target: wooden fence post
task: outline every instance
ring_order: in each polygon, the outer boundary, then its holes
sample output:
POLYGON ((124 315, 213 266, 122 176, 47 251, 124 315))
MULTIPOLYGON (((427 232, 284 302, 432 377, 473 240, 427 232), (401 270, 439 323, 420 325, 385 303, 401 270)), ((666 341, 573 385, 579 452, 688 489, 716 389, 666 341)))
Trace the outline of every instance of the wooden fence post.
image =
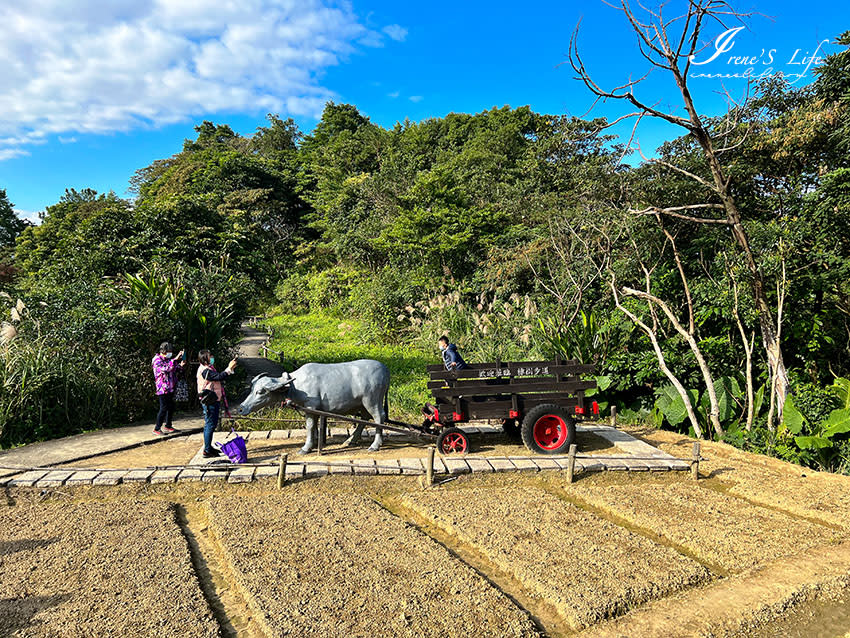
POLYGON ((616 405, 612 405, 611 408, 611 412, 610 423, 612 427, 616 427, 617 421, 617 409, 616 405))
POLYGON ((283 453, 285 454, 281 454, 279 462, 279 467, 277 481, 277 485, 278 489, 282 489, 284 484, 285 478, 286 467, 288 459, 288 454, 283 453))
POLYGON ((567 479, 567 483, 572 483, 574 479, 575 461, 576 461, 577 445, 575 444, 571 444, 569 450, 568 456, 567 479))
POLYGON ((698 480, 699 476, 700 446, 701 447, 699 440, 693 443, 693 454, 691 464, 691 475, 693 480, 698 480))
POLYGON ((318 450, 318 455, 322 455, 326 442, 327 418, 326 416, 320 416, 319 419, 317 436, 318 450))
POLYGON ((436 450, 435 447, 428 447, 428 457, 426 465, 426 487, 427 487, 433 484, 434 465, 435 453, 436 450))

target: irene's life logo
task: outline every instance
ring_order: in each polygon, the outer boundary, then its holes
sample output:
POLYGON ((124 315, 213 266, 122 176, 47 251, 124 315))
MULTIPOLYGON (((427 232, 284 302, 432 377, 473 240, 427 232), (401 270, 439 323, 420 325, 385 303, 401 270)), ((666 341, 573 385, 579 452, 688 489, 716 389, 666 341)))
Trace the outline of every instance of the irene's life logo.
POLYGON ((746 54, 742 55, 730 54, 735 44, 735 36, 745 27, 741 26, 724 31, 715 39, 713 51, 707 51, 705 59, 697 60, 704 54, 690 56, 689 60, 693 68, 713 63, 712 71, 691 71, 690 78, 726 79, 733 78, 758 80, 772 76, 784 78, 792 84, 807 76, 811 68, 822 63, 824 58, 820 55, 822 47, 829 43, 828 39, 821 40, 812 54, 797 48, 788 56, 784 56, 775 47, 768 50, 761 48, 758 54, 746 54), (776 69, 773 65, 779 65, 784 58, 785 69, 776 69), (716 71, 719 66, 723 71, 716 71))

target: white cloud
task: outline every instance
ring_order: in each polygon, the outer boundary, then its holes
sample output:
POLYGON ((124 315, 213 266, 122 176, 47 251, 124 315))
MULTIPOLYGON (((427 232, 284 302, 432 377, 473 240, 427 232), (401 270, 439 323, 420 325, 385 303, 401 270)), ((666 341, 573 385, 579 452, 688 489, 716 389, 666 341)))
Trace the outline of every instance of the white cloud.
POLYGON ((401 42, 407 31, 398 25, 389 25, 380 32, 363 26, 346 1, 332 5, 330 0, 82 0, 11 0, 0 5, 0 21, 4 26, 4 36, 0 41, 0 63, 5 69, 0 91, 0 160, 26 154, 24 147, 58 134, 105 133, 168 124, 203 115, 220 113, 277 111, 287 115, 317 115, 332 94, 320 81, 325 69, 341 63, 360 46, 382 46, 385 36, 401 42))
POLYGON ((419 95, 414 95, 409 97, 409 100, 415 103, 417 103, 423 100, 423 96, 419 95))
POLYGON ((396 41, 401 42, 405 40, 408 33, 407 29, 399 25, 395 24, 391 24, 384 27, 382 31, 392 39, 396 41))
POLYGON ((399 97, 400 93, 399 91, 394 91, 389 93, 388 92, 387 96, 394 99, 399 97))
POLYGON ((0 161, 2 161, 16 157, 22 156, 26 156, 31 155, 29 151, 23 149, 13 148, 0 148, 0 161))
POLYGON ((15 208, 14 213, 20 218, 29 221, 34 224, 40 224, 41 221, 39 216, 40 212, 19 210, 15 208))

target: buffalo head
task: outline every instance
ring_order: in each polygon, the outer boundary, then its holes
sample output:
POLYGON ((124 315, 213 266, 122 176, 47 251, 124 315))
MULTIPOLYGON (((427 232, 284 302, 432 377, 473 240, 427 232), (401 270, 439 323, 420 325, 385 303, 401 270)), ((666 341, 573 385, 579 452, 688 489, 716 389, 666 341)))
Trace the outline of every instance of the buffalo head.
POLYGON ((271 377, 264 373, 260 374, 253 378, 249 395, 240 405, 238 409, 239 414, 245 416, 265 406, 281 402, 285 399, 290 385, 294 379, 285 371, 281 377, 271 377))

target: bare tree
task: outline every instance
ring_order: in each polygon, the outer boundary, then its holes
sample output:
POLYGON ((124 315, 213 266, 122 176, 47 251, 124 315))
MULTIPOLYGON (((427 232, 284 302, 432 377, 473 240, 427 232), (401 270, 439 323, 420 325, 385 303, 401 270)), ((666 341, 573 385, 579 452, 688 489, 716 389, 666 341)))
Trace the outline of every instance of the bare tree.
POLYGON ((723 430, 719 420, 719 406, 714 385, 714 380, 693 334, 684 328, 666 302, 646 291, 642 291, 623 286, 622 291, 625 295, 637 297, 657 306, 663 311, 675 329, 686 341, 694 354, 706 385, 706 390, 709 397, 710 407, 708 417, 717 436, 723 436, 723 430))
POLYGON ((656 11, 640 5, 645 17, 639 19, 628 0, 622 0, 619 7, 635 33, 640 51, 651 67, 646 75, 609 90, 604 89, 593 80, 578 51, 578 26, 570 42, 569 60, 578 77, 596 97, 596 101, 619 100, 628 103, 637 110, 617 119, 652 117, 661 119, 681 127, 693 135, 703 152, 711 177, 706 178, 657 157, 649 160, 694 180, 705 188, 713 201, 685 206, 665 207, 651 207, 636 212, 641 214, 661 215, 703 225, 720 225, 728 228, 734 243, 742 255, 747 269, 772 382, 771 405, 777 404, 780 415, 788 388, 788 375, 784 364, 779 333, 767 295, 765 280, 754 255, 732 187, 732 178, 721 161, 722 154, 740 144, 741 140, 733 140, 742 108, 738 105, 731 109, 723 126, 714 131, 698 113, 688 86, 688 75, 693 59, 700 49, 700 35, 707 24, 717 24, 725 30, 727 20, 741 21, 753 14, 735 11, 726 0, 688 0, 687 13, 666 19, 663 14, 664 4, 656 11), (635 90, 655 68, 672 78, 681 97, 685 115, 679 115, 637 97, 635 90), (711 211, 721 212, 722 216, 712 218, 711 211))
MULTIPOLYGON (((782 382, 776 370, 772 370, 770 381, 771 395, 767 420, 767 425, 769 430, 773 431, 775 427, 774 422, 774 413, 777 413, 777 421, 781 421, 784 402, 784 394, 783 397, 783 403, 779 403, 779 394, 776 387, 782 382)), ((782 322, 784 303, 787 285, 785 262, 783 258, 781 272, 781 279, 777 281, 777 315, 776 334, 778 340, 781 335, 782 322)))
POLYGON ((615 231, 613 235, 606 224, 595 224, 596 233, 581 232, 569 221, 553 217, 549 219, 548 245, 542 243, 540 251, 545 267, 537 265, 527 252, 523 254, 535 280, 557 303, 558 310, 558 329, 568 329, 581 311, 584 294, 609 268, 613 246, 619 238, 619 233, 615 231))
MULTIPOLYGON (((650 313, 652 317, 652 327, 643 321, 621 303, 614 277, 612 273, 610 284, 616 306, 623 313, 646 334, 651 343, 661 370, 672 384, 682 399, 685 409, 694 431, 698 438, 703 438, 703 434, 696 415, 690 396, 682 383, 669 368, 658 340, 658 323, 655 313, 650 304, 650 313)), ((646 285, 648 291, 650 283, 648 272, 646 271, 646 285)))
MULTIPOLYGON (((687 330, 682 324, 667 302, 651 292, 651 272, 654 268, 648 268, 641 256, 641 251, 634 236, 630 237, 634 257, 643 272, 645 283, 645 290, 639 290, 631 287, 623 286, 620 291, 623 295, 638 298, 647 302, 653 318, 653 333, 659 329, 655 309, 660 308, 678 334, 684 339, 693 353, 704 380, 709 401, 708 419, 717 436, 722 436, 723 430, 719 420, 719 405, 712 375, 696 339, 693 303, 688 282, 673 235, 663 228, 659 217, 659 224, 666 238, 665 244, 657 258, 661 259, 667 244, 671 246, 685 293, 688 310, 689 321, 687 330)), ((635 322, 633 315, 626 315, 635 322)))

